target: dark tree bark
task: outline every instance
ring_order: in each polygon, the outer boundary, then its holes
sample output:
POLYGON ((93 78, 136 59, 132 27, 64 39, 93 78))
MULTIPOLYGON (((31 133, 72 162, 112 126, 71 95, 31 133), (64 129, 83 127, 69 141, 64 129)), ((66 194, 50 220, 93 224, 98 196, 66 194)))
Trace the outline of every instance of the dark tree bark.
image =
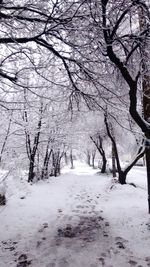
POLYGON ((29 168, 28 178, 28 182, 32 182, 34 178, 35 173, 34 172, 34 165, 35 155, 32 153, 30 157, 29 168))
MULTIPOLYGON (((149 124, 150 122, 150 75, 148 70, 148 66, 149 62, 147 60, 149 57, 148 51, 149 51, 147 43, 145 42, 146 43, 142 44, 140 52, 141 52, 142 69, 143 75, 142 80, 143 98, 143 111, 145 122, 146 120, 149 124)), ((146 140, 146 153, 145 158, 146 162, 147 174, 148 196, 148 200, 149 214, 150 212, 150 132, 146 132, 145 134, 146 140)), ((147 24, 146 19, 144 15, 143 9, 144 8, 140 7, 139 12, 139 21, 140 29, 142 32, 147 24)))
POLYGON ((51 155, 52 155, 53 151, 51 148, 49 151, 50 139, 49 137, 46 149, 46 153, 45 154, 43 166, 41 175, 41 179, 48 178, 48 167, 51 155))
POLYGON ((95 159, 96 153, 96 149, 94 150, 92 150, 91 158, 92 160, 92 166, 94 170, 95 167, 95 159))
POLYGON ((74 169, 74 163, 72 151, 71 149, 70 153, 70 157, 71 169, 74 169))
POLYGON ((51 174, 49 175, 57 177, 59 174, 60 176, 61 166, 61 160, 64 155, 64 152, 60 152, 59 150, 57 151, 52 151, 52 165, 51 174))
POLYGON ((37 180, 40 180, 41 179, 40 166, 40 154, 38 149, 37 148, 36 159, 36 176, 37 180))
POLYGON ((95 138, 91 136, 90 137, 90 138, 95 145, 102 158, 102 162, 101 173, 105 173, 106 171, 106 166, 107 162, 105 152, 103 148, 103 140, 100 135, 99 133, 95 138))
POLYGON ((86 151, 87 163, 90 167, 91 165, 91 155, 90 150, 87 149, 86 151))
POLYGON ((34 172, 35 162, 35 158, 37 150, 39 144, 39 140, 41 131, 42 121, 43 108, 43 104, 41 103, 40 113, 40 117, 38 123, 37 129, 37 133, 36 133, 34 138, 32 150, 30 145, 31 152, 30 150, 29 161, 29 169, 28 178, 28 182, 32 182, 35 174, 34 172))
POLYGON ((106 167, 107 161, 105 155, 103 153, 102 158, 102 162, 101 173, 105 173, 106 171, 106 167))
POLYGON ((113 177, 116 177, 116 169, 115 156, 115 151, 113 141, 112 143, 112 171, 113 177))
POLYGON ((114 137, 112 133, 111 132, 107 119, 107 113, 105 113, 104 118, 104 120, 108 136, 113 144, 115 157, 116 161, 117 169, 119 178, 118 176, 118 180, 121 185, 126 184, 126 178, 128 173, 140 158, 144 156, 145 152, 145 146, 144 148, 143 144, 139 147, 138 151, 135 157, 127 167, 123 170, 122 170, 120 162, 119 155, 116 142, 114 137))
MULTIPOLYGON (((126 61, 123 62, 114 51, 113 47, 114 45, 114 38, 117 31, 118 30, 121 23, 128 12, 129 12, 132 5, 127 10, 126 8, 126 12, 124 11, 114 26, 114 28, 110 29, 107 25, 107 5, 109 1, 102 0, 102 12, 103 28, 103 32, 106 45, 107 49, 107 55, 111 61, 112 62, 116 65, 129 87, 130 106, 129 110, 132 117, 143 132, 144 133, 150 135, 150 124, 145 120, 141 117, 137 110, 137 98, 138 80, 140 76, 140 72, 138 72, 135 78, 132 77, 127 67, 126 61)), ((127 59, 128 61, 131 56, 133 52, 139 48, 141 43, 141 39, 140 38, 140 42, 136 44, 128 54, 127 59)), ((145 32, 145 38, 146 38, 148 31, 149 27, 146 32, 146 29, 145 32)), ((137 1, 136 4, 140 6, 140 1, 137 1)), ((133 0, 133 5, 135 5, 135 0, 134 2, 133 0)))
MULTIPOLYGON (((150 99, 148 96, 150 92, 150 86, 149 77, 144 77, 143 81, 143 85, 144 97, 143 102, 144 118, 142 118, 137 109, 137 98, 138 80, 141 75, 140 70, 135 76, 135 77, 131 74, 127 64, 129 60, 136 51, 142 49, 142 57, 145 51, 145 45, 150 33, 150 29, 149 25, 146 21, 145 17, 146 15, 148 22, 150 19, 150 15, 149 11, 148 6, 145 1, 132 1, 129 6, 120 12, 115 23, 113 27, 108 23, 107 16, 108 0, 101 0, 102 5, 102 20, 104 39, 106 44, 107 56, 109 57, 110 61, 114 63, 117 68, 118 68, 124 79, 128 85, 129 89, 129 94, 130 104, 129 111, 136 124, 140 127, 146 138, 146 156, 147 170, 148 192, 148 209, 150 214, 150 144, 150 120, 149 122, 150 114, 150 99), (136 43, 133 39, 132 46, 130 43, 130 48, 125 52, 127 52, 126 56, 126 60, 122 61, 116 53, 114 47, 116 47, 115 39, 117 31, 121 29, 120 26, 127 14, 129 14, 131 9, 136 6, 136 10, 140 10, 140 28, 137 37, 138 37, 136 43)), ((128 33, 126 40, 126 44, 131 41, 131 37, 128 33)), ((145 57, 142 68, 142 73, 145 69, 145 61, 149 57, 145 57)), ((137 17, 135 19, 137 22, 137 17)))

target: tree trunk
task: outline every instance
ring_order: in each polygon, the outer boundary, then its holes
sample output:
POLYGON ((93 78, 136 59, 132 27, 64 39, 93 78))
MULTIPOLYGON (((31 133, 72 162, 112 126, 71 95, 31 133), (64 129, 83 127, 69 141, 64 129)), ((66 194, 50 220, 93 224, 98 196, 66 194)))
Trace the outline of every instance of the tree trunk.
MULTIPOLYGON (((149 48, 147 43, 145 42, 144 41, 142 48, 141 46, 141 51, 142 69, 143 75, 142 79, 143 99, 143 108, 144 118, 149 124, 150 122, 150 77, 148 69, 149 68, 148 63, 149 65, 148 57, 149 59, 149 48)), ((148 210, 150 214, 150 134, 148 131, 145 133, 146 143, 145 141, 146 153, 146 157, 145 157, 147 172, 147 176, 148 196, 148 210)), ((139 21, 140 29, 142 32, 147 24, 147 22, 143 12, 143 8, 139 8, 139 21)))
POLYGON ((52 151, 52 165, 51 172, 50 176, 55 176, 56 178, 59 174, 60 176, 61 166, 61 160, 64 155, 64 152, 61 153, 60 151, 55 151, 57 152, 52 151))
MULTIPOLYGON (((144 118, 147 122, 148 121, 150 120, 150 77, 145 77, 143 78, 148 80, 143 80, 143 95, 144 93, 143 100, 144 118)), ((145 133, 146 143, 145 141, 146 149, 146 157, 145 157, 147 173, 147 177, 148 195, 148 210, 150 214, 150 136, 148 132, 146 135, 145 133)))
POLYGON ((120 184, 124 185, 125 183, 126 185, 126 179, 127 173, 124 171, 120 171, 118 175, 119 175, 118 179, 120 184))
POLYGON ((102 162, 101 173, 106 173, 106 167, 107 161, 104 153, 102 156, 102 162))
MULTIPOLYGON (((104 121, 106 128, 108 136, 110 139, 112 143, 113 147, 113 154, 114 152, 117 168, 118 174, 120 174, 120 178, 121 176, 122 171, 120 163, 119 155, 116 142, 115 139, 115 138, 111 132, 110 127, 109 123, 108 125, 107 116, 107 111, 104 115, 104 121)), ((121 179, 121 183, 122 183, 122 179, 121 179)), ((112 129, 112 124, 111 127, 112 129)))
POLYGON ((32 182, 34 177, 34 166, 35 156, 33 155, 32 154, 30 158, 29 169, 28 178, 28 182, 32 182))
POLYGON ((49 178, 48 177, 48 167, 50 159, 52 152, 52 148, 49 152, 48 150, 49 148, 49 144, 48 143, 45 156, 44 161, 43 167, 42 170, 41 179, 49 178))
POLYGON ((135 157, 130 163, 124 170, 123 172, 122 169, 119 173, 119 182, 122 184, 126 184, 126 177, 129 172, 139 159, 143 157, 145 153, 145 148, 143 148, 143 142, 142 145, 139 147, 138 152, 137 152, 135 157))
POLYGON ((64 154, 65 164, 68 165, 68 157, 66 151, 64 154))
POLYGON ((101 173, 105 173, 106 171, 106 164, 107 162, 104 149, 103 148, 103 140, 101 136, 100 135, 99 133, 95 138, 91 136, 90 137, 90 138, 95 145, 102 158, 102 162, 101 173))
POLYGON ((38 150, 37 151, 37 157, 36 170, 36 174, 37 180, 40 180, 40 154, 38 150))
POLYGON ((113 177, 116 177, 116 170, 115 157, 115 152, 113 142, 112 143, 112 173, 113 177))
POLYGON ((113 144, 114 148, 115 157, 117 165, 117 169, 119 177, 118 176, 119 183, 123 185, 124 184, 126 184, 126 177, 128 173, 135 164, 140 158, 144 156, 145 152, 145 148, 143 148, 143 142, 142 144, 139 148, 137 153, 136 154, 135 158, 134 158, 128 166, 123 170, 122 169, 120 163, 119 155, 116 142, 114 137, 111 132, 109 128, 109 125, 107 119, 107 112, 104 117, 104 121, 106 126, 107 133, 109 137, 113 144))
POLYGON ((147 173, 147 177, 148 191, 148 210, 150 214, 150 148, 146 148, 146 163, 147 173))
POLYGON ((87 163, 90 167, 91 165, 91 155, 89 150, 86 151, 87 163))
POLYGON ((95 162, 96 150, 92 152, 92 166, 94 170, 95 167, 95 162))
MULTIPOLYGON (((28 182, 32 182, 34 177, 34 172, 35 158, 37 151, 39 143, 40 136, 42 123, 43 106, 43 103, 41 103, 41 106, 39 110, 40 111, 40 115, 37 127, 37 131, 34 137, 34 139, 32 149, 31 148, 31 144, 30 135, 25 128, 26 141, 26 145, 27 153, 29 160, 29 169, 28 178, 28 182)), ((25 120, 27 123, 28 121, 28 117, 26 109, 24 112, 25 120)))
POLYGON ((74 165, 73 158, 72 149, 70 152, 70 157, 71 169, 74 169, 74 165))
MULTIPOLYGON (((129 87, 129 106, 130 104, 129 110, 130 114, 136 123, 141 129, 145 135, 147 144, 146 151, 147 176, 148 190, 148 208, 150 214, 150 120, 149 122, 150 116, 150 75, 146 75, 148 74, 149 55, 148 54, 149 51, 147 43, 149 31, 148 33, 148 25, 147 18, 149 20, 148 5, 141 1, 137 1, 133 1, 133 6, 135 3, 139 9, 139 23, 140 27, 139 32, 136 34, 143 37, 140 40, 139 44, 134 45, 135 39, 132 43, 131 47, 132 47, 129 51, 126 56, 126 60, 122 61, 122 57, 115 51, 116 45, 115 36, 117 31, 121 30, 121 21, 123 21, 127 13, 125 13, 131 9, 126 9, 120 17, 120 21, 118 20, 114 27, 109 27, 107 21, 107 15, 108 11, 107 9, 108 1, 101 1, 102 5, 102 22, 104 38, 106 44, 107 56, 115 65, 119 69, 122 76, 127 83, 129 87), (132 76, 130 70, 127 65, 127 63, 133 54, 135 52, 141 49, 141 60, 142 64, 140 63, 139 67, 142 66, 142 70, 140 74, 139 70, 136 75, 132 76), (143 82, 143 87, 144 97, 143 101, 144 115, 144 120, 138 111, 137 105, 138 103, 137 99, 138 81, 141 73, 144 73, 143 82), (147 106, 145 105, 147 101, 147 106)), ((126 44, 131 40, 131 36, 130 33, 126 39, 126 44)), ((122 46, 126 45, 125 44, 124 42, 122 46)), ((136 20, 137 22, 137 15, 136 20)), ((137 29, 138 32, 138 26, 137 29)))

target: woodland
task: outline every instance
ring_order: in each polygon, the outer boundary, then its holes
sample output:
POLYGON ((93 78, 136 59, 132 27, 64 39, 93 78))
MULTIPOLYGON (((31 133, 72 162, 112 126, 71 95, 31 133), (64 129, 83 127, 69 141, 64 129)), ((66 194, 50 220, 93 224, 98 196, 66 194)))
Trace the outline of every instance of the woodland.
MULTIPOLYGON (((119 185, 123 193, 127 186, 135 191, 138 186, 138 181, 128 178, 136 166, 141 166, 145 171, 141 178, 146 180, 145 198, 148 194, 148 213, 150 213, 150 51, 150 1, 138 0, 45 0, 41 1, 35 0, 0 0, 0 7, 0 95, 0 112, 1 116, 0 127, 0 208, 10 203, 7 190, 11 184, 10 178, 24 180, 27 187, 36 186, 41 183, 46 185, 51 179, 63 181, 64 169, 68 168, 73 175, 77 165, 84 165, 98 175, 96 179, 102 179, 107 176, 112 180, 112 187, 119 185)), ((23 257, 24 264, 16 266, 26 266, 29 262, 23 257)), ((89 266, 105 266, 102 260, 100 265, 86 265, 89 266)), ((140 168, 136 177, 140 176, 140 168)), ((55 265, 39 265, 40 266, 53 266, 55 265)), ((64 264, 57 266, 69 266, 64 264)), ((120 266, 118 262, 115 266, 120 266)), ((34 266, 38 266, 37 262, 34 266)))

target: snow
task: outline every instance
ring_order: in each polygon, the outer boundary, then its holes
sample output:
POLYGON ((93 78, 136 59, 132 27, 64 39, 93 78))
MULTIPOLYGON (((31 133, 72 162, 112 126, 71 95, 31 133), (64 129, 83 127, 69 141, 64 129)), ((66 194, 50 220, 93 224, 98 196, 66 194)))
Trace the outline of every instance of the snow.
POLYGON ((0 195, 3 195, 1 196, 5 195, 6 191, 6 189, 4 185, 2 185, 4 184, 0 185, 0 195))
POLYGON ((94 170, 83 163, 76 162, 75 169, 64 168, 60 177, 54 178, 31 185, 26 182, 26 174, 22 175, 22 179, 11 177, 7 179, 6 195, 8 200, 6 207, 0 207, 0 267, 24 267, 28 266, 35 267, 95 267, 99 266, 114 267, 142 266, 143 267, 150 266, 150 255, 149 251, 150 243, 150 217, 147 211, 146 172, 145 167, 135 167, 129 175, 128 182, 137 184, 136 188, 128 184, 123 186, 115 183, 111 176, 97 174, 97 170, 94 170))

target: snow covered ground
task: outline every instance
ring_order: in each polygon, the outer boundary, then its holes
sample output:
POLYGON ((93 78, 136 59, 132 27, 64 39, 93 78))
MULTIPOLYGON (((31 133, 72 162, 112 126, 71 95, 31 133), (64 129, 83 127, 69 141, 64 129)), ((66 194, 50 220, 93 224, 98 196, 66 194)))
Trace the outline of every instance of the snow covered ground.
POLYGON ((23 180, 11 178, 7 181, 7 193, 8 201, 6 206, 0 207, 0 267, 24 267, 28 266, 35 267, 99 267, 103 266, 110 267, 126 267, 130 266, 143 267, 150 266, 150 217, 147 213, 146 173, 144 167, 135 167, 133 171, 129 174, 128 182, 134 182, 137 186, 136 188, 130 185, 126 185, 122 186, 113 182, 111 177, 104 175, 98 175, 97 171, 81 163, 76 163, 76 168, 72 170, 65 168, 62 175, 56 178, 52 178, 47 181, 31 185, 23 180))

